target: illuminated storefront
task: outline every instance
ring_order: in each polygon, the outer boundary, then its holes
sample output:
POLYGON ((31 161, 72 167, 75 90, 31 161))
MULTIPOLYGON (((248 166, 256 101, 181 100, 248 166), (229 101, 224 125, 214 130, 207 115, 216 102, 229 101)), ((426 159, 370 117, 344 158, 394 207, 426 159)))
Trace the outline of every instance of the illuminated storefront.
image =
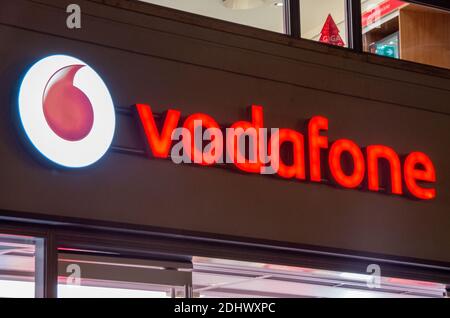
POLYGON ((0 22, 1 53, 0 98, 4 113, 0 127, 1 192, 0 201, 0 297, 444 297, 450 284, 450 172, 449 168, 450 18, 449 7, 439 1, 295 1, 248 0, 192 1, 80 1, 80 27, 69 28, 77 12, 66 9, 71 1, 39 0, 6 0, 1 3, 0 22), (254 134, 233 135, 237 129, 250 129, 254 134))

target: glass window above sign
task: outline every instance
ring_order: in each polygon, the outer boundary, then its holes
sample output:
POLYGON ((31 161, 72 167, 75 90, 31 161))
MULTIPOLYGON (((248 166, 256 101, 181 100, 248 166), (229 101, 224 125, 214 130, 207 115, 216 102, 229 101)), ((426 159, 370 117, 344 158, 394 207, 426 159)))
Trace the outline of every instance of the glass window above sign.
POLYGON ((359 37, 359 30, 351 30, 355 27, 354 19, 361 19, 362 30, 362 51, 389 58, 400 59, 450 69, 450 11, 446 9, 448 5, 443 5, 440 9, 426 5, 419 5, 410 1, 394 0, 359 0, 361 5, 361 12, 348 0, 188 0, 139 0, 144 2, 221 20, 271 31, 335 46, 350 48, 361 52, 361 41, 351 37, 359 37))
POLYGON ((344 47, 348 47, 346 23, 345 0, 328 0, 324 1, 310 0, 302 0, 300 3, 300 11, 301 33, 302 38, 316 41, 332 45, 344 47))
POLYGON ((31 298, 35 297, 36 265, 36 242, 35 238, 25 236, 9 235, 0 233, 0 298, 31 298))
POLYGON ((227 21, 281 33, 285 33, 284 22, 284 0, 191 0, 187 1, 173 0, 141 0, 145 2, 175 9, 227 21))
POLYGON ((362 0, 361 4, 362 14, 362 19, 363 47, 364 51, 391 58, 399 58, 405 60, 446 68, 450 68, 450 13, 446 11, 398 0, 362 0))

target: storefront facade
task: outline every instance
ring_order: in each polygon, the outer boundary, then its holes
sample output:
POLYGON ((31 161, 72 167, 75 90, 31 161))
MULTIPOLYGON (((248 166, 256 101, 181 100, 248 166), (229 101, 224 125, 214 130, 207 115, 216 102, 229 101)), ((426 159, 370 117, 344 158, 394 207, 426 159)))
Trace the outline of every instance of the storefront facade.
MULTIPOLYGON (((130 277, 147 277, 149 282, 133 278, 134 282, 177 287, 171 290, 171 295, 197 296, 207 284, 196 289, 191 274, 193 256, 203 267, 202 259, 225 259, 285 266, 364 274, 370 264, 379 264, 382 276, 440 284, 435 290, 450 285, 450 172, 447 166, 450 148, 450 70, 362 53, 191 14, 136 1, 77 1, 82 10, 82 29, 66 28, 68 1, 2 0, 0 16, 1 59, 0 96, 3 113, 0 126, 1 193, 0 198, 0 232, 7 241, 19 244, 20 236, 28 236, 28 244, 34 246, 34 287, 38 297, 56 297, 61 283, 70 272, 62 264, 93 264, 89 257, 106 258, 98 264, 137 263, 151 271, 164 270, 164 275, 133 272, 130 277), (427 153, 435 169, 436 181, 422 187, 436 189, 436 196, 427 201, 409 195, 405 181, 401 182, 404 195, 397 195, 388 190, 369 191, 365 181, 354 190, 330 183, 324 172, 323 182, 313 182, 308 171, 304 181, 246 173, 230 165, 203 166, 196 164, 175 164, 169 159, 158 159, 148 155, 148 147, 132 105, 149 104, 156 114, 175 108, 181 112, 181 123, 190 114, 205 113, 224 126, 240 121, 250 121, 249 106, 262 105, 265 127, 289 128, 307 134, 307 120, 319 115, 328 118, 329 130, 321 132, 332 141, 347 137, 363 148, 372 145, 386 145, 395 150, 403 162, 406 155, 416 151, 427 153), (63 168, 49 161, 32 146, 23 131, 17 109, 20 81, 34 63, 54 54, 70 55, 86 62, 101 76, 111 95, 115 109, 115 132, 111 146, 100 160, 84 168, 63 168)), ((90 273, 92 279, 115 281, 114 275, 99 278, 100 272, 115 272, 81 265, 81 281, 90 273)), ((221 291, 209 296, 226 296, 227 292, 221 291)), ((289 296, 280 291, 272 295, 289 296)))

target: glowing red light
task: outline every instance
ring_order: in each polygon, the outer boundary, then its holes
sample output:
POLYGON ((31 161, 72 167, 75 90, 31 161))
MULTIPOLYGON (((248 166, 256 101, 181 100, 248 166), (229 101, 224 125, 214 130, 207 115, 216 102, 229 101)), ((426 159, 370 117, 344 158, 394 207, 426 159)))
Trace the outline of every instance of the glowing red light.
MULTIPOLYGON (((210 116, 202 113, 198 113, 189 116, 185 121, 183 127, 190 131, 191 136, 195 136, 195 121, 201 122, 202 127, 207 128, 205 129, 212 128, 220 129, 219 124, 210 116)), ((200 158, 200 162, 196 162, 202 165, 210 165, 215 162, 212 160, 205 160, 203 152, 202 145, 195 145, 195 139, 191 137, 191 144, 189 144, 189 140, 183 138, 183 147, 186 152, 186 155, 191 158, 191 162, 195 162, 195 157, 196 158, 200 158)), ((221 149, 215 149, 215 151, 220 153, 213 154, 215 156, 219 156, 223 150, 221 149)), ((196 133, 202 134, 202 132, 198 132, 196 133)))
POLYGON ((168 110, 165 119, 161 134, 158 132, 152 111, 150 106, 145 104, 136 104, 135 106, 139 115, 142 126, 145 133, 148 145, 154 157, 161 158, 168 158, 172 142, 171 137, 173 130, 177 127, 181 112, 174 110, 168 110))
POLYGON ((235 129, 241 128, 245 130, 249 128, 254 128, 254 130, 248 134, 255 142, 255 147, 249 150, 252 154, 251 157, 256 158, 256 162, 251 162, 248 160, 246 160, 245 154, 240 151, 239 143, 240 139, 239 136, 235 136, 235 138, 227 138, 228 149, 234 148, 234 157, 233 162, 236 167, 241 170, 250 173, 260 173, 262 165, 259 159, 258 153, 259 139, 258 134, 258 130, 263 127, 263 109, 261 106, 253 105, 251 109, 252 113, 252 122, 244 121, 239 121, 234 123, 231 128, 235 129))
MULTIPOLYGON (((254 105, 251 109, 251 121, 237 121, 227 131, 226 139, 227 163, 232 163, 240 170, 250 173, 270 174, 274 173, 283 178, 305 180, 306 176, 305 140, 301 133, 291 129, 283 128, 273 132, 269 142, 264 142, 260 129, 264 128, 263 107, 254 105), (287 143, 292 151, 292 162, 286 163, 286 159, 272 153, 273 139, 278 139, 278 148, 287 143), (266 163, 265 149, 259 149, 267 146, 270 159, 266 163), (252 143, 247 143, 247 138, 251 139, 252 143)), ((371 145, 366 148, 367 166, 361 148, 349 139, 340 139, 332 143, 328 152, 328 165, 331 181, 345 188, 356 188, 361 185, 367 173, 368 190, 373 191, 380 191, 380 160, 385 160, 389 163, 390 181, 390 193, 403 195, 402 171, 399 156, 392 148, 382 145, 371 145), (352 165, 345 166, 344 157, 351 158, 352 165)), ((219 125, 211 116, 200 113, 188 116, 184 122, 183 129, 188 132, 191 138, 182 139, 183 152, 195 163, 203 165, 212 165, 223 159, 224 137, 219 125), (211 141, 204 148, 203 141, 211 141), (206 129, 211 129, 210 134, 205 135, 206 129)), ((159 134, 150 105, 136 104, 136 108, 150 149, 154 157, 168 158, 172 143, 172 134, 177 127, 181 115, 179 111, 168 110, 161 131, 159 134)), ((419 186, 418 182, 432 183, 436 181, 435 169, 429 157, 420 151, 409 154, 404 163, 404 181, 410 194, 416 198, 429 200, 436 197, 436 188, 419 186)), ((316 115, 308 122, 308 150, 310 173, 310 181, 323 182, 321 151, 329 148, 328 136, 319 135, 328 129, 328 118, 316 115)))
POLYGON ((434 166, 432 162, 429 157, 425 154, 421 152, 412 152, 406 157, 404 164, 404 177, 405 183, 410 193, 417 198, 427 200, 434 199, 436 196, 436 189, 432 188, 423 188, 416 183, 419 181, 432 183, 436 182, 436 175, 434 166))
POLYGON ((341 139, 334 142, 331 147, 329 153, 329 162, 330 170, 334 180, 340 185, 346 188, 355 188, 359 186, 363 180, 365 173, 365 164, 364 157, 359 147, 353 141, 346 139, 341 139), (344 152, 348 152, 351 156, 353 161, 353 171, 351 175, 346 175, 342 168, 341 163, 341 157, 344 152))
POLYGON ((302 134, 291 129, 278 129, 279 146, 285 143, 289 143, 292 145, 293 155, 293 161, 292 165, 287 165, 283 162, 281 158, 279 160, 278 175, 284 178, 294 178, 304 180, 306 176, 305 175, 305 165, 304 142, 304 138, 302 134))
POLYGON ((380 145, 372 145, 367 147, 367 161, 368 183, 368 187, 370 191, 379 191, 379 171, 378 167, 379 163, 379 159, 384 159, 388 161, 390 166, 390 176, 391 192, 394 194, 402 195, 402 190, 401 167, 400 160, 396 152, 391 148, 386 146, 380 145))
POLYGON ((49 80, 44 91, 43 102, 43 106, 44 116, 50 128, 60 137, 69 141, 77 141, 81 140, 87 136, 93 127, 94 119, 93 107, 88 97, 78 88, 73 85, 74 78, 76 74, 85 65, 71 65, 58 70, 49 80))
POLYGON ((320 130, 328 130, 328 119, 324 117, 320 116, 316 116, 311 118, 308 125, 309 156, 310 170, 310 180, 315 182, 319 182, 322 180, 321 171, 321 158, 320 153, 321 149, 328 149, 328 137, 324 136, 320 136, 320 130))

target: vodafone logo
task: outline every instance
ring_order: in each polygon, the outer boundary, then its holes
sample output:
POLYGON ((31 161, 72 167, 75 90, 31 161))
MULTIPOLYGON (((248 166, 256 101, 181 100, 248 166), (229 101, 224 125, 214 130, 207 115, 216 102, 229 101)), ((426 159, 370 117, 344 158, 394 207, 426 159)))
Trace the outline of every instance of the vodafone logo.
POLYGON ((113 139, 115 127, 115 114, 113 102, 107 87, 99 75, 86 63, 74 57, 63 55, 53 55, 40 60, 29 69, 21 83, 18 102, 20 119, 27 136, 36 149, 43 155, 51 161, 62 166, 74 168, 84 167, 94 163, 102 157, 108 149, 113 139))
MULTIPOLYGON (((352 140, 343 138, 332 141, 328 138, 329 120, 323 116, 315 116, 309 119, 304 129, 299 131, 289 128, 265 128, 263 107, 258 105, 251 106, 251 119, 239 120, 227 127, 222 126, 212 117, 203 113, 195 113, 183 118, 179 110, 170 109, 163 114, 154 114, 150 105, 140 103, 134 105, 150 155, 155 158, 170 159, 175 163, 191 163, 207 166, 230 164, 242 172, 277 175, 282 178, 322 183, 349 189, 361 189, 407 196, 422 200, 430 200, 436 197, 436 172, 433 162, 425 152, 413 151, 405 155, 400 155, 391 147, 381 144, 372 144, 361 147, 352 140)), ((62 166, 76 168, 88 166, 99 160, 106 152, 111 144, 115 129, 115 110, 109 91, 101 78, 89 65, 73 57, 62 55, 55 55, 40 60, 29 69, 21 83, 18 102, 20 119, 26 134, 33 145, 40 153, 51 161, 62 166)))

